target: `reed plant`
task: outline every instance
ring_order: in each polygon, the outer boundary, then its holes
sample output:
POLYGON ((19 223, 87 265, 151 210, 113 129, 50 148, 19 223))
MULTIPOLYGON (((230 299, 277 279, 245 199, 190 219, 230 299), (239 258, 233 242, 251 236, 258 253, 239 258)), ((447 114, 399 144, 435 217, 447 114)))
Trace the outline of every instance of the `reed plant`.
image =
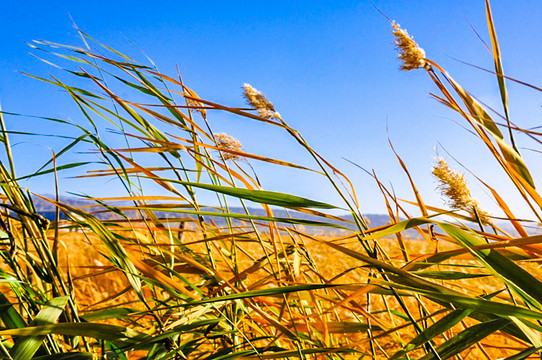
MULTIPOLYGON (((35 173, 23 176, 17 175, 4 117, 18 115, 4 112, 0 122, 6 157, 0 164, 1 207, 0 357, 8 359, 267 359, 290 358, 315 359, 444 359, 489 358, 523 359, 542 356, 542 286, 538 267, 542 236, 528 234, 523 220, 517 219, 497 191, 482 181, 503 211, 504 220, 491 217, 471 195, 463 176, 441 159, 433 170, 450 202, 450 209, 425 204, 402 158, 396 157, 411 181, 413 201, 400 200, 374 176, 389 212, 390 224, 372 229, 359 208, 356 193, 348 178, 314 149, 279 113, 264 94, 245 83, 246 108, 232 107, 201 98, 176 75, 165 75, 152 64, 145 64, 104 45, 79 30, 84 45, 80 47, 36 40, 31 45, 43 60, 65 71, 66 79, 31 76, 64 90, 80 110, 82 122, 45 118, 40 120, 71 128, 72 140, 35 173), (61 188, 53 198, 43 198, 57 208, 54 222, 47 221, 35 208, 36 195, 20 186, 21 179, 83 168, 88 162, 63 162, 64 155, 78 148, 91 149, 99 165, 79 175, 82 185, 90 176, 118 181, 126 193, 113 197, 79 194, 89 205, 82 208, 60 199, 61 188), (256 121, 283 131, 313 160, 311 167, 247 152, 239 141, 227 134, 213 132, 210 119, 224 112, 243 121, 256 121), (307 172, 324 178, 342 201, 334 205, 296 195, 264 189, 252 165, 257 162, 288 169, 300 177, 307 172), (501 230, 503 222, 510 223, 517 235, 501 230), (211 193, 215 200, 207 204, 198 199, 211 193), (350 213, 350 217, 338 217, 332 209, 350 213)), ((486 1, 489 30, 505 122, 496 123, 488 110, 418 46, 405 30, 391 23, 404 70, 424 70, 440 92, 433 97, 458 114, 484 143, 538 222, 541 218, 542 199, 514 141, 514 134, 525 133, 537 140, 542 134, 516 126, 509 120, 506 81, 516 81, 504 75, 490 7, 486 1)))

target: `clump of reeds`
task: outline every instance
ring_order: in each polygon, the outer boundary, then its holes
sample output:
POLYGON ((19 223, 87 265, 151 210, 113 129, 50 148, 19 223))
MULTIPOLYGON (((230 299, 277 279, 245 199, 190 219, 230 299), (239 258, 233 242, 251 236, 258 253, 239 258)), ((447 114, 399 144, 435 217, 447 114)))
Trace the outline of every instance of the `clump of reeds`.
MULTIPOLYGON (((200 98, 178 78, 170 77, 81 35, 99 51, 40 41, 33 44, 41 53, 67 61, 67 74, 78 77, 78 87, 71 86, 69 80, 43 79, 67 92, 88 122, 74 124, 78 132, 58 154, 92 146, 100 157, 99 165, 78 177, 115 178, 127 191, 115 197, 81 195, 90 205, 80 207, 49 198, 57 208, 56 219, 48 226, 36 210, 31 196, 18 183, 18 179, 73 170, 92 162, 59 163, 63 158, 54 157, 40 170, 30 175, 16 175, 8 132, 0 116, 1 136, 7 155, 0 163, 0 186, 4 194, 0 208, 0 278, 0 356, 9 359, 182 359, 285 358, 318 359, 386 358, 397 359, 499 358, 524 359, 542 349, 540 341, 542 313, 542 287, 540 270, 530 262, 542 253, 537 246, 541 237, 530 236, 497 192, 487 185, 508 220, 523 237, 517 239, 492 226, 493 234, 458 223, 438 220, 443 213, 462 220, 466 217, 426 204, 410 176, 417 216, 375 177, 390 215, 390 224, 369 229, 360 212, 355 190, 346 176, 317 152, 283 120, 267 97, 245 83, 245 98, 258 115, 200 98), (217 110, 280 128, 295 139, 314 161, 310 167, 243 151, 239 142, 225 133, 214 134, 207 119, 217 110), (343 203, 333 204, 263 188, 257 176, 246 170, 247 162, 226 163, 241 157, 290 169, 293 179, 308 173, 320 175, 330 185, 321 192, 335 191, 343 203), (64 241, 85 241, 98 261, 77 262, 83 254, 62 245, 64 241), (97 120, 108 119, 122 141, 105 143, 97 120), (200 192, 211 192, 217 199, 213 208, 199 200, 200 192), (349 210, 351 217, 339 217, 327 211, 349 210), (129 87, 139 102, 121 97, 129 87), (103 290, 94 300, 89 288, 103 290), (103 276, 116 280, 107 288, 103 276), (428 243, 406 238, 412 234, 428 243), (445 243, 435 252, 433 242, 445 243), (232 207, 232 197, 241 207, 232 207), (69 220, 60 220, 60 210, 69 220), (211 156, 218 149, 221 157, 211 156)), ((424 67, 443 95, 437 99, 458 112, 484 142, 538 219, 542 202, 525 163, 486 110, 421 49, 404 29, 392 24, 404 71, 424 67)), ((453 209, 467 211, 485 223, 491 220, 469 193, 463 175, 450 169, 442 159, 434 170, 453 209)), ((488 21, 492 39, 496 39, 488 4, 488 21)), ((43 118, 61 125, 69 122, 43 118)))

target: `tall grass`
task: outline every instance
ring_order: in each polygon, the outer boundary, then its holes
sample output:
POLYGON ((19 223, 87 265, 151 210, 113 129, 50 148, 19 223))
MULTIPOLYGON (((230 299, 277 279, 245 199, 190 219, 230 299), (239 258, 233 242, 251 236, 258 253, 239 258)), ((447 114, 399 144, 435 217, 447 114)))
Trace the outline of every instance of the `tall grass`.
MULTIPOLYGON (((4 191, 0 224, 2 238, 0 354, 6 359, 213 359, 258 358, 400 359, 495 358, 522 359, 538 355, 542 347, 542 284, 536 267, 542 236, 530 236, 497 192, 485 184, 520 237, 506 233, 474 202, 460 176, 441 163, 436 169, 452 202, 453 210, 426 205, 412 180, 413 201, 400 201, 375 177, 390 214, 390 225, 371 229, 359 208, 355 191, 347 177, 318 153, 277 111, 264 95, 246 83, 247 108, 234 108, 203 99, 183 83, 180 75, 169 76, 101 44, 80 31, 85 46, 77 47, 36 40, 32 45, 50 63, 67 71, 67 80, 33 76, 63 90, 79 108, 84 121, 77 123, 43 117, 43 121, 74 128, 72 141, 31 177, 79 168, 87 162, 63 163, 63 155, 81 146, 93 148, 101 166, 79 175, 83 184, 88 177, 115 178, 126 191, 116 197, 83 196, 91 205, 82 208, 56 199, 46 199, 58 208, 56 220, 50 223, 36 211, 32 194, 21 186, 12 157, 8 131, 0 116, 6 159, 0 165, 0 185, 4 191), (311 168, 246 152, 237 140, 227 135, 214 133, 208 120, 218 112, 229 113, 245 121, 257 121, 284 131, 314 160, 311 168), (337 205, 263 189, 252 165, 256 161, 287 168, 302 177, 307 171, 325 178, 343 201, 337 205), (110 126, 125 145, 108 145, 103 138, 105 126, 110 126), (214 194, 216 207, 199 201, 201 192, 214 194), (350 212, 350 220, 329 214, 333 208, 350 212), (408 239, 405 230, 416 231, 420 240, 408 239), (407 203, 415 205, 417 216, 406 212, 407 203), (323 233, 309 230, 314 227, 330 229, 323 233), (75 77, 85 88, 71 85, 75 77), (265 214, 250 212, 258 206, 265 214), (69 219, 61 221, 60 211, 69 219)), ((430 60, 406 32, 393 24, 404 70, 423 69, 441 92, 435 98, 459 114, 486 146, 539 221, 542 200, 515 144, 514 133, 523 132, 536 138, 541 135, 510 124, 504 75, 490 9, 486 2, 497 79, 507 125, 496 124, 488 111, 438 64, 430 60)), ((401 166, 411 177, 403 160, 398 157, 401 166)))

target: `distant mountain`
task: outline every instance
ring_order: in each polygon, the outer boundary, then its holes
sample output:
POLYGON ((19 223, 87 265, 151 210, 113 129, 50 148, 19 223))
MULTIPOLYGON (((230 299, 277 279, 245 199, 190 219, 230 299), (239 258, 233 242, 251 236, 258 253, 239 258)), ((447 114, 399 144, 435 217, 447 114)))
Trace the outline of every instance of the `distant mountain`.
MULTIPOLYGON (((356 226, 352 223, 354 218, 350 215, 338 216, 348 221, 343 221, 326 218, 291 210, 287 211, 281 208, 273 208, 273 216, 277 218, 292 218, 302 220, 316 221, 329 223, 343 226, 355 230, 356 226)), ((38 197, 33 198, 36 209, 41 215, 50 220, 55 220, 55 207, 53 203, 38 197)), ((368 221, 370 228, 374 228, 384 226, 390 224, 390 220, 389 216, 381 214, 365 214, 364 216, 368 221)), ((79 208, 97 204, 94 202, 74 197, 62 196, 59 201, 68 205, 79 208)), ((156 216, 163 218, 177 218, 195 217, 192 215, 186 215, 164 211, 155 211, 156 216)), ((308 226, 304 229, 310 233, 325 231, 337 232, 342 230, 334 228, 317 226, 308 226)), ((224 227, 227 225, 226 218, 217 216, 207 216, 219 227, 224 227)), ((262 208, 248 208, 249 215, 260 216, 266 217, 267 213, 262 208)), ((499 227, 511 234, 516 234, 515 230, 509 222, 502 222, 498 223, 499 227)), ((103 220, 119 217, 110 213, 98 213, 95 216, 103 220)), ((420 235, 414 230, 408 230, 402 233, 409 237, 417 238, 420 235)), ((231 213, 245 214, 245 209, 238 207, 233 207, 229 209, 231 213)), ((533 227, 526 230, 531 234, 538 234, 541 232, 539 227, 533 227)), ((136 216, 134 211, 126 213, 127 216, 136 216)), ((242 220, 233 220, 234 225, 239 225, 242 220)), ((204 211, 217 211, 207 207, 204 211)), ((54 200, 54 196, 48 195, 44 196, 54 200)), ((61 211, 61 219, 66 219, 66 217, 61 211)), ((132 204, 126 201, 125 205, 132 204)))
MULTIPOLYGON (((273 215, 277 218, 293 218, 303 220, 325 222, 344 226, 355 230, 355 225, 344 221, 329 219, 325 219, 321 217, 292 210, 287 211, 283 209, 277 209, 273 208, 273 215)), ((35 197, 33 199, 36 210, 47 219, 54 220, 56 208, 54 204, 41 198, 35 197)), ((61 196, 59 200, 63 203, 78 208, 96 204, 94 202, 74 197, 61 196)), ((385 215, 375 214, 364 215, 372 227, 377 227, 385 225, 389 223, 389 217, 385 215)), ((187 217, 177 213, 162 211, 154 211, 158 217, 187 217)), ((266 217, 267 213, 263 209, 253 208, 248 208, 249 215, 266 217)), ((226 226, 226 220, 224 217, 212 216, 213 222, 218 226, 226 226)), ((245 214, 245 210, 240 207, 230 207, 230 213, 245 214)), ((107 219, 113 217, 108 213, 95 214, 99 219, 107 219)), ((345 215, 340 217, 352 222, 353 220, 352 215, 345 215)), ((54 196, 49 195, 45 195, 46 198, 54 199, 54 196)), ((217 211, 210 208, 206 208, 205 211, 217 211)), ((132 211, 132 214, 128 213, 126 215, 130 216, 134 215, 132 211)), ((67 218, 62 213, 61 218, 67 218)), ((126 206, 130 203, 126 201, 126 206)))

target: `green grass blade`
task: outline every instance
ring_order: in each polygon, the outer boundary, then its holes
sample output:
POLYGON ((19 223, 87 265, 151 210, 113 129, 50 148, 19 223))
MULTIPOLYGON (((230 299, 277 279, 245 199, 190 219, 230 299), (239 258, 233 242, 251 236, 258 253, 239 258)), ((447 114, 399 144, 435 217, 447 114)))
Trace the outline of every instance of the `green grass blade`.
POLYGON ((461 98, 463 102, 473 115, 476 122, 482 126, 490 132, 493 136, 498 138, 503 139, 503 136, 501 132, 498 128, 493 119, 480 103, 470 95, 449 75, 445 73, 446 76, 450 82, 456 92, 461 98))
POLYGON ((473 115, 474 118, 479 125, 488 130, 493 137, 497 142, 508 164, 513 167, 516 172, 531 186, 535 189, 535 185, 527 166, 522 159, 518 151, 508 145, 504 140, 502 134, 491 117, 484 108, 457 83, 446 73, 444 73, 454 88, 457 93, 462 99, 464 103, 473 115))
POLYGON ((93 163, 94 162, 90 162, 86 161, 84 162, 71 163, 67 164, 58 166, 54 168, 33 173, 25 176, 19 177, 18 176, 17 180, 27 179, 47 174, 52 173, 63 170, 70 169, 86 165, 93 163))
MULTIPOLYGON (((399 351, 392 356, 389 360, 395 360, 429 341, 455 326, 465 318, 471 314, 474 310, 466 308, 467 309, 458 309, 451 312, 430 326, 412 340, 399 351)), ((499 293, 493 293, 483 298, 489 299, 498 294, 499 293)))
POLYGON ((143 341, 147 341, 150 336, 126 327, 105 324, 89 323, 60 323, 56 324, 43 325, 18 329, 4 330, 0 331, 0 336, 43 336, 53 334, 72 336, 81 336, 112 341, 120 343, 129 346, 134 346, 143 341))
POLYGON ((486 14, 488 25, 489 32, 491 39, 492 47, 493 51, 494 65, 502 101, 504 111, 509 131, 510 140, 513 147, 516 152, 518 152, 512 132, 511 125, 509 117, 508 96, 505 81, 500 50, 499 44, 497 38, 496 30, 494 24, 489 0, 486 0, 486 14))
POLYGON ((531 355, 540 350, 535 347, 530 347, 516 354, 511 356, 504 359, 502 360, 522 360, 526 359, 531 355))
POLYGON ((269 296, 278 296, 290 293, 330 288, 338 287, 342 285, 328 284, 304 284, 302 285, 296 285, 265 289, 248 291, 236 294, 215 297, 208 299, 188 303, 179 305, 178 307, 183 307, 200 305, 218 302, 260 297, 269 296))
POLYGON ((91 229, 99 237, 106 247, 111 257, 110 259, 122 270, 123 270, 130 283, 142 300, 144 297, 140 280, 137 276, 137 270, 125 250, 112 232, 108 229, 95 217, 83 211, 65 204, 51 201, 71 218, 82 225, 91 229))
POLYGON ((0 318, 6 328, 22 328, 28 326, 24 320, 19 313, 1 291, 0 293, 0 318))
MULTIPOLYGON (((453 357, 461 352, 509 324, 512 320, 504 319, 497 319, 491 321, 475 325, 463 331, 450 339, 436 349, 439 355, 440 359, 444 360, 453 357)), ((430 353, 419 359, 422 360, 430 360, 437 359, 434 354, 430 353)))
POLYGON ((514 317, 509 317, 518 327, 525 335, 530 341, 532 345, 533 345, 538 349, 542 349, 542 341, 539 331, 541 330, 539 324, 534 324, 528 321, 524 320, 523 321, 514 317), (534 330, 535 329, 539 332, 535 332, 534 330))
POLYGON ((411 272, 421 277, 442 280, 457 280, 475 278, 491 276, 491 274, 479 274, 467 273, 456 271, 415 271, 411 272))
POLYGON ((531 187, 535 188, 535 185, 527 166, 521 157, 519 153, 515 150, 502 139, 498 138, 495 138, 502 152, 505 159, 512 167, 531 187))
MULTIPOLYGON (((473 255, 480 260, 485 267, 507 284, 525 300, 531 305, 540 310, 542 309, 542 283, 531 274, 497 251, 490 249, 484 249, 480 250, 472 250, 473 255)), ((485 241, 475 234, 466 232, 452 225, 443 223, 438 223, 439 227, 460 244, 468 248, 485 244, 485 241)))
MULTIPOLYGON (((537 311, 505 303, 490 301, 484 299, 456 293, 452 293, 451 289, 448 293, 441 293, 420 288, 411 287, 396 283, 382 281, 377 279, 372 281, 379 284, 392 287, 401 290, 409 290, 433 300, 438 303, 443 304, 447 303, 452 304, 457 307, 472 309, 482 313, 504 317, 508 317, 513 316, 522 319, 533 319, 542 320, 542 312, 537 311)), ((389 276, 395 281, 399 281, 402 279, 389 276)))
POLYGON ((373 240, 386 237, 411 228, 433 222, 427 218, 422 217, 420 218, 413 218, 402 221, 396 224, 390 226, 383 230, 379 231, 367 236, 363 237, 363 240, 373 240))
POLYGON ((259 190, 254 190, 224 186, 192 182, 178 181, 174 181, 185 185, 200 188, 235 197, 260 203, 285 207, 296 208, 310 208, 333 209, 338 209, 338 207, 321 202, 289 194, 271 191, 259 190))
POLYGON ((90 322, 101 321, 99 320, 121 319, 128 318, 130 314, 138 312, 138 310, 129 308, 106 308, 108 309, 99 310, 87 313, 81 316, 85 321, 90 322))
POLYGON ((426 329, 406 345, 402 349, 391 356, 389 360, 396 360, 413 350, 443 333, 457 324, 470 314, 474 310, 468 309, 459 309, 451 312, 426 329))
POLYGON ((93 354, 86 352, 73 352, 69 353, 63 353, 44 356, 36 357, 33 358, 33 360, 93 360, 94 358, 93 354))
MULTIPOLYGON (((69 296, 61 296, 63 297, 52 298, 40 311, 30 325, 36 326, 55 323, 60 316, 69 300, 69 296)), ((38 335, 36 336, 18 338, 10 352, 10 354, 14 360, 27 360, 32 358, 32 357, 40 347, 45 337, 44 335, 38 335)))

